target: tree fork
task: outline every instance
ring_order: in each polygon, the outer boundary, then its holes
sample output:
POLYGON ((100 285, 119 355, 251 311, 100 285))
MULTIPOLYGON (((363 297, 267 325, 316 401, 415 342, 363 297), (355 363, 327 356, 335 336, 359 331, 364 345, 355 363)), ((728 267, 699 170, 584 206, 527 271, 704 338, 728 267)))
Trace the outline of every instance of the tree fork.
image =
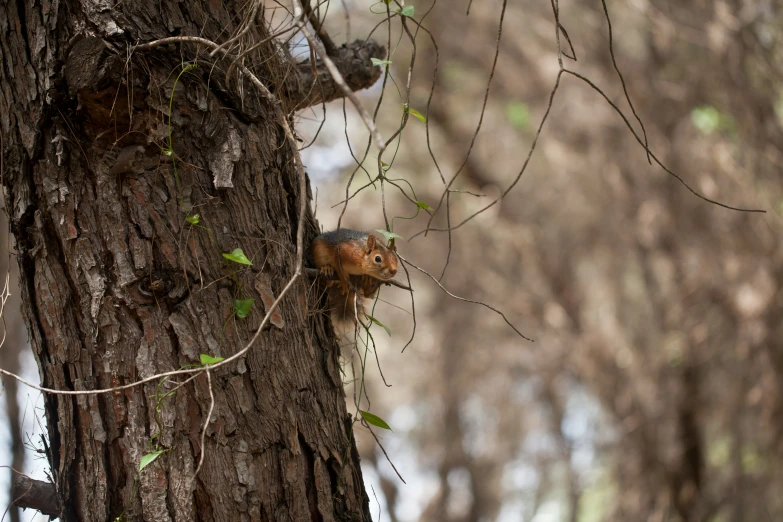
MULTIPOLYGON (((213 72, 206 51, 188 43, 132 54, 134 44, 187 33, 220 42, 241 22, 245 2, 121 2, 109 10, 100 1, 46 3, 13 2, 0 5, 0 120, 6 202, 17 243, 24 313, 43 386, 64 390, 106 389, 199 362, 200 354, 230 356, 249 341, 270 303, 293 273, 300 198, 293 151, 284 136, 270 101, 259 97, 251 84, 240 90, 213 72), (244 271, 226 262, 220 254, 241 247, 254 264, 244 271), (244 320, 233 315, 234 299, 256 299, 244 320), (199 69, 180 76, 183 57, 198 59, 199 69), (198 213, 198 227, 185 219, 198 213)), ((339 372, 338 357, 325 316, 313 313, 317 300, 302 277, 277 307, 278 318, 245 358, 211 371, 211 390, 203 374, 163 398, 184 377, 101 395, 45 395, 52 475, 62 520, 105 521, 124 513, 128 520, 371 520, 339 372), (203 468, 194 476, 201 454, 200 438, 213 394, 215 411, 206 424, 203 468), (139 473, 140 458, 156 448, 166 451, 139 473)), ((320 63, 288 64, 269 40, 248 57, 264 65, 253 69, 288 111, 342 95, 320 63), (285 74, 293 65, 295 81, 285 74)), ((356 43, 336 49, 331 57, 352 90, 370 86, 381 72, 370 61, 386 52, 378 44, 356 43)), ((315 222, 307 204, 305 239, 315 236, 315 222)), ((248 31, 256 43, 269 37, 262 24, 248 31)), ((231 61, 223 58, 216 67, 228 71, 231 61)))

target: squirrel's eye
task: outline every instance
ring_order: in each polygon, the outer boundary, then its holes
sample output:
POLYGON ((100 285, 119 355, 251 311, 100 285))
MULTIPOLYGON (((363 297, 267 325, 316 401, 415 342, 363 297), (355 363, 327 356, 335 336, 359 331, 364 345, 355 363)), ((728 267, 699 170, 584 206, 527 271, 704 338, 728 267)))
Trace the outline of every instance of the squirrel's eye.
POLYGON ((377 255, 375 257, 375 262, 377 263, 381 263, 382 261, 382 260, 381 256, 377 255))

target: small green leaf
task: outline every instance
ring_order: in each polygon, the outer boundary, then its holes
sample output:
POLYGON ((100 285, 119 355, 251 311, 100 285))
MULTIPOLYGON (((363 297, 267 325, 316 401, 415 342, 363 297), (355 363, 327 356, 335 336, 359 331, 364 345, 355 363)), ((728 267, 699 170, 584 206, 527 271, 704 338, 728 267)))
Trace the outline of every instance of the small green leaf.
POLYGON ((381 418, 373 414, 366 411, 360 410, 363 417, 368 423, 374 426, 384 429, 392 431, 389 425, 381 418))
POLYGON ((219 356, 215 357, 211 356, 207 354, 200 354, 200 361, 202 365, 212 365, 224 360, 224 358, 219 356))
POLYGON ((506 116, 510 124, 517 129, 524 129, 528 127, 530 122, 530 113, 528 105, 522 102, 509 102, 505 108, 506 116))
POLYGON ((709 106, 695 107, 691 112, 691 118, 692 122, 702 134, 709 135, 719 128, 721 121, 721 114, 715 107, 709 106))
POLYGON ((371 61, 374 66, 385 65, 391 65, 392 63, 391 61, 387 60, 382 60, 375 58, 371 58, 371 61))
POLYGON ((146 467, 157 459, 165 450, 160 450, 151 453, 145 454, 141 459, 139 469, 139 473, 146 467))
POLYGON ((401 9, 402 10, 398 9, 396 12, 401 15, 410 17, 414 16, 414 6, 412 5, 408 5, 401 9))
POLYGON ((237 317, 242 318, 246 318, 254 302, 254 299, 247 299, 243 300, 234 300, 234 313, 237 317))
POLYGON ((173 152, 171 149, 163 149, 163 151, 161 151, 165 154, 163 155, 170 156, 168 157, 172 156, 173 152))
POLYGON ((252 263, 245 255, 241 248, 236 248, 230 253, 222 253, 223 257, 231 261, 241 264, 248 265, 252 265, 252 263))
POLYGON ((691 112, 691 120, 695 127, 704 135, 709 135, 716 131, 726 131, 731 137, 736 137, 736 124, 732 115, 728 113, 721 111, 715 107, 707 105, 694 108, 691 112))
POLYGON ((392 239, 405 239, 400 236, 392 232, 389 232, 385 230, 378 229, 375 231, 383 235, 387 241, 387 242, 392 239))
POLYGON ((419 208, 423 208, 422 209, 431 211, 434 210, 430 205, 425 202, 421 201, 417 201, 416 203, 419 208))
POLYGON ((391 330, 385 325, 372 316, 367 316, 370 320, 372 322, 380 326, 386 331, 389 336, 391 336, 391 330))
POLYGON ((408 107, 408 112, 413 116, 417 118, 422 122, 426 124, 426 118, 421 113, 416 110, 412 108, 408 107))
POLYGON ((199 223, 200 219, 200 215, 199 214, 196 214, 186 217, 186 221, 191 224, 193 225, 197 225, 199 223))

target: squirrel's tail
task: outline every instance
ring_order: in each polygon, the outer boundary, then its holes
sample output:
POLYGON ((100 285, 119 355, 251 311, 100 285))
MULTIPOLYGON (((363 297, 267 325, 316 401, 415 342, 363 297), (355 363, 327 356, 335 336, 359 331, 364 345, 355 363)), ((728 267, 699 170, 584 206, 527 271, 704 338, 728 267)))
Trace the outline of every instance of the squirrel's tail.
POLYGON ((331 285, 327 291, 327 297, 328 307, 331 312, 333 322, 342 324, 347 323, 353 329, 358 319, 364 321, 366 316, 364 305, 363 298, 350 290, 347 295, 342 292, 339 285, 331 285))

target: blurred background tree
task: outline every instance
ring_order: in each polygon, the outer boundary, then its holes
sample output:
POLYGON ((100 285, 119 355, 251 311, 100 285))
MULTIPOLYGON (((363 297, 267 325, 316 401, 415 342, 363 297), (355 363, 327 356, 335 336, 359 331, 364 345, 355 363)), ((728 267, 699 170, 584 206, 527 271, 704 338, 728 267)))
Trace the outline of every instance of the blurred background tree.
MULTIPOLYGON (((410 314, 380 303, 376 313, 394 333, 379 354, 388 389, 376 374, 368 380, 374 409, 388 420, 396 433, 385 437, 386 450, 409 485, 401 484, 370 437, 361 437, 363 455, 379 495, 383 521, 746 521, 783 519, 781 392, 783 363, 782 121, 781 1, 609 1, 615 56, 653 150, 664 163, 705 196, 737 206, 764 208, 768 214, 737 213, 703 202, 647 159, 645 152, 605 100, 580 80, 564 75, 531 163, 516 187, 499 204, 453 233, 451 258, 442 283, 454 293, 499 306, 535 343, 524 342, 488 310, 452 300, 425 277, 415 277, 417 333, 412 345, 400 355, 412 323, 410 314)), ((548 103, 558 69, 552 10, 549 2, 518 1, 506 5, 498 58, 482 128, 455 188, 483 195, 451 194, 453 225, 504 191, 519 172, 548 103)), ((461 166, 478 123, 494 53, 503 1, 437 3, 422 24, 433 32, 439 51, 436 90, 428 113, 429 139, 447 181, 461 166)), ((560 18, 579 60, 565 64, 591 79, 633 120, 609 52, 609 33, 602 2, 560 2, 560 18)), ((424 124, 409 122, 391 173, 412 182, 419 198, 435 207, 444 187, 427 150, 424 124)), ((340 168, 318 169, 319 221, 333 226, 353 164, 349 155, 340 168)), ((448 252, 448 235, 438 231, 398 245, 403 255, 438 277, 448 252)), ((411 106, 425 113, 436 56, 427 36, 419 34, 411 106)), ((318 149, 310 151, 310 171, 345 149, 340 103, 329 109, 318 149)), ((380 229, 379 193, 368 190, 349 203, 347 225, 380 229)), ((391 58, 397 84, 404 84, 410 48, 402 44, 391 58)), ((425 228, 427 216, 396 222, 395 231, 406 238, 425 228)), ((360 148, 366 134, 348 111, 352 148, 360 148)), ((410 311, 408 297, 390 289, 380 297, 410 311)), ((391 101, 380 112, 387 130, 399 124, 391 101)), ((410 202, 392 201, 393 215, 410 215, 410 202)), ((370 15, 351 18, 353 32, 374 21, 370 15)), ((415 2, 417 15, 427 12, 432 3, 415 2)), ((445 212, 440 212, 433 226, 445 227, 445 212)), ((340 16, 332 17, 333 31, 342 29, 340 16)))

